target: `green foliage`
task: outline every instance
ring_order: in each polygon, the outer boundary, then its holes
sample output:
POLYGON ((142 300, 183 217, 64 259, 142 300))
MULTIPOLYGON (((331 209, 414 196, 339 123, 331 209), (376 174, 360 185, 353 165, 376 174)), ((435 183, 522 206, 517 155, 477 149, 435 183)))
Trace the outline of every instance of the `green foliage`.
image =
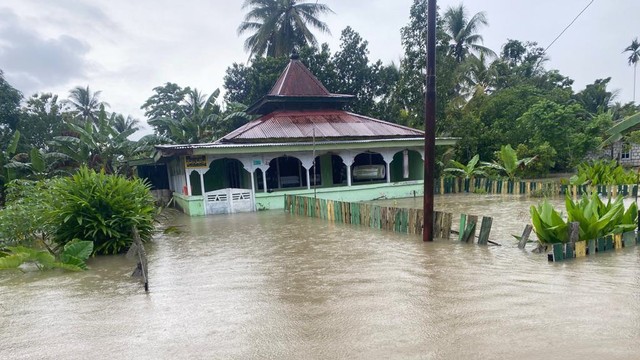
POLYGON ((466 179, 476 176, 483 176, 487 174, 482 170, 484 168, 481 166, 477 166, 479 159, 479 155, 475 155, 466 165, 454 160, 450 160, 450 164, 454 167, 446 168, 445 167, 444 172, 456 174, 465 178, 466 179))
POLYGON ((538 239, 542 243, 563 243, 568 241, 568 224, 563 218, 561 213, 555 210, 551 204, 545 199, 542 203, 537 206, 531 206, 530 211, 533 227, 538 239))
POLYGON ((136 226, 143 241, 150 239, 152 232, 155 213, 154 201, 149 191, 149 186, 140 179, 128 180, 121 176, 108 175, 103 172, 98 173, 83 166, 72 177, 60 179, 54 183, 51 189, 51 194, 56 200, 55 208, 51 210, 49 221, 56 226, 53 239, 56 243, 64 245, 75 239, 92 240, 94 244, 94 251, 99 254, 111 254, 122 253, 128 249, 132 242, 131 231, 136 226))
POLYGON ((516 151, 509 144, 501 147, 500 151, 496 153, 497 160, 491 163, 485 162, 481 163, 486 167, 491 168, 503 173, 511 180, 514 181, 518 173, 523 170, 536 159, 535 157, 519 159, 516 151))
POLYGON ((547 175, 551 169, 555 166, 555 161, 557 153, 555 149, 546 141, 541 144, 531 148, 524 144, 519 144, 516 150, 518 158, 531 158, 535 157, 536 161, 531 162, 523 171, 523 176, 527 178, 533 178, 547 175))
POLYGON ((637 183, 638 175, 632 170, 627 170, 616 162, 615 160, 598 160, 600 161, 586 162, 577 166, 577 174, 570 178, 570 184, 575 185, 583 185, 588 184, 596 186, 599 185, 618 185, 633 184, 637 183))
POLYGON ((54 199, 50 196, 50 182, 46 181, 39 181, 15 180, 8 184, 7 191, 7 201, 4 208, 0 209, 0 246, 19 245, 33 246, 36 242, 41 241, 48 242, 52 229, 46 219, 46 214, 55 203, 54 199))
POLYGON ((318 18, 321 15, 334 12, 326 5, 317 2, 311 3, 297 2, 293 0, 246 0, 243 4, 243 9, 249 9, 244 20, 238 28, 238 34, 253 32, 244 42, 245 50, 250 51, 250 57, 255 55, 260 56, 265 55, 271 57, 288 56, 294 49, 306 46, 313 46, 317 44, 315 37, 308 28, 309 25, 318 30, 325 33, 330 33, 328 26, 318 18))
POLYGON ((93 243, 90 241, 80 241, 76 240, 64 246, 64 251, 61 252, 59 261, 56 261, 56 257, 46 250, 39 250, 32 248, 22 246, 8 247, 0 258, 0 270, 5 269, 17 269, 26 264, 33 264, 40 270, 44 270, 54 268, 58 268, 71 271, 81 271, 87 269, 86 261, 93 251, 93 243))
POLYGON ((634 203, 625 211, 622 197, 620 195, 613 203, 610 198, 606 204, 600 199, 597 193, 589 197, 585 195, 582 199, 574 203, 568 195, 565 202, 568 215, 568 222, 580 222, 580 239, 595 239, 611 233, 619 233, 632 230, 637 227, 637 205, 634 203))
POLYGON ((537 206, 532 206, 530 210, 533 226, 538 238, 541 243, 564 243, 568 241, 568 223, 579 222, 579 240, 590 240, 614 233, 621 233, 636 229, 638 224, 637 213, 637 205, 633 203, 625 210, 621 195, 613 201, 609 199, 605 204, 600 198, 596 192, 590 196, 583 196, 580 200, 575 202, 567 195, 565 202, 568 219, 564 220, 561 213, 557 211, 545 200, 537 206))

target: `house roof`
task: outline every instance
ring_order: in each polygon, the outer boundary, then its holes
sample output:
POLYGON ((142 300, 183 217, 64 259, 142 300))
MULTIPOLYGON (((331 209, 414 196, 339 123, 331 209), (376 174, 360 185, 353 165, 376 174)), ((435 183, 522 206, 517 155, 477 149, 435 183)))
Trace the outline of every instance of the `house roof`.
POLYGON ((345 111, 341 110, 318 110, 300 111, 278 110, 246 124, 221 138, 217 143, 246 143, 272 141, 278 139, 294 142, 303 141, 309 141, 315 137, 316 141, 336 140, 376 139, 413 138, 425 136, 423 131, 345 111))
POLYGON ((288 64, 268 94, 247 109, 247 113, 254 114, 267 114, 272 111, 285 108, 294 109, 311 109, 318 108, 339 109, 346 103, 353 99, 354 95, 334 94, 329 92, 324 86, 309 70, 299 59, 298 54, 292 54, 288 64))

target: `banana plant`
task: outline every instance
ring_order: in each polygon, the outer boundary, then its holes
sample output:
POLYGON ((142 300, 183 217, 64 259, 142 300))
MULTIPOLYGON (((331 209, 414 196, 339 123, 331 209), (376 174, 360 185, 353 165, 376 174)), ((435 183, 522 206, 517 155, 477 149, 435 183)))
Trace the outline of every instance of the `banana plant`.
POLYGON ((87 269, 86 261, 93 251, 93 241, 84 241, 76 240, 66 244, 62 252, 60 253, 59 260, 47 250, 39 250, 23 246, 7 247, 5 251, 0 253, 0 269, 18 269, 25 264, 32 264, 40 270, 56 268, 72 271, 81 271, 87 269))
POLYGON ((477 166, 479 159, 479 155, 475 155, 466 165, 454 160, 450 160, 450 164, 454 167, 451 167, 444 169, 444 172, 456 174, 462 176, 466 179, 468 179, 478 175, 484 176, 487 174, 482 170, 485 166, 477 166))
POLYGON ((492 168, 504 173, 510 180, 514 181, 516 178, 516 174, 518 171, 523 169, 536 159, 538 157, 531 157, 520 159, 518 159, 517 153, 509 144, 505 146, 501 146, 500 152, 497 152, 497 161, 491 162, 482 162, 483 167, 492 168))

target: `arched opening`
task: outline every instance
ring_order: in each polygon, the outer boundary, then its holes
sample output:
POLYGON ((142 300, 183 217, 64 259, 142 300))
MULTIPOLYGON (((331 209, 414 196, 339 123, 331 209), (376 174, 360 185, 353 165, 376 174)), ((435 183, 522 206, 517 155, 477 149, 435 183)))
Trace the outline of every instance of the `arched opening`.
POLYGON ((331 157, 332 175, 333 185, 340 185, 342 184, 347 185, 347 168, 340 156, 332 154, 331 157))
POLYGON ((203 195, 202 192, 201 180, 199 172, 195 170, 192 170, 189 174, 189 179, 191 187, 191 195, 194 196, 203 195))
POLYGON ((204 178, 205 182, 204 186, 206 192, 229 188, 250 188, 250 182, 249 173, 245 170, 243 165, 239 160, 230 158, 223 158, 212 161, 209 166, 209 170, 205 173, 204 178))
POLYGON ((373 152, 359 153, 355 158, 351 168, 352 176, 352 183, 384 182, 386 178, 386 164, 381 154, 373 152))
POLYGON ((267 186, 268 190, 306 187, 307 175, 307 170, 302 165, 301 161, 297 158, 289 156, 281 156, 270 161, 269 168, 266 172, 267 186))
POLYGON ((422 180, 424 176, 424 167, 421 155, 418 151, 414 150, 405 149, 394 154, 391 164, 391 182, 422 180))

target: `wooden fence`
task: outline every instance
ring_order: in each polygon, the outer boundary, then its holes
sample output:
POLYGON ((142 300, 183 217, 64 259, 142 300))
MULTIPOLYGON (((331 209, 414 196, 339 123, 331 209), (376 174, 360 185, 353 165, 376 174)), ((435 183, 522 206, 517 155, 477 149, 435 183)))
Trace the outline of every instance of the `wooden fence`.
POLYGON ((542 194, 557 195, 569 194, 575 196, 596 192, 601 195, 606 195, 616 196, 619 194, 626 196, 635 196, 637 192, 637 185, 599 185, 595 186, 587 185, 565 185, 558 182, 514 181, 506 180, 493 180, 485 178, 464 179, 460 178, 441 178, 436 181, 434 190, 435 194, 467 193, 468 192, 485 192, 489 194, 502 194, 525 195, 532 194, 539 190, 542 194))
POLYGON ((558 243, 549 245, 550 251, 548 254, 548 260, 557 262, 569 259, 583 257, 617 249, 634 246, 638 244, 638 235, 636 231, 630 231, 622 234, 615 234, 596 239, 564 243, 558 243))
MULTIPOLYGON (((290 195, 284 195, 284 209, 292 214, 323 219, 333 222, 366 226, 373 228, 402 233, 422 235, 423 229, 424 214, 422 209, 402 208, 375 205, 362 202, 347 202, 302 196, 290 195)), ((434 211, 434 239, 449 239, 452 232, 453 215, 449 213, 434 211)), ((462 214, 459 229, 459 241, 473 243, 476 238, 476 225, 478 221, 478 216, 462 214)), ((492 223, 492 217, 483 217, 481 223, 478 239, 478 244, 487 245, 492 223)))

